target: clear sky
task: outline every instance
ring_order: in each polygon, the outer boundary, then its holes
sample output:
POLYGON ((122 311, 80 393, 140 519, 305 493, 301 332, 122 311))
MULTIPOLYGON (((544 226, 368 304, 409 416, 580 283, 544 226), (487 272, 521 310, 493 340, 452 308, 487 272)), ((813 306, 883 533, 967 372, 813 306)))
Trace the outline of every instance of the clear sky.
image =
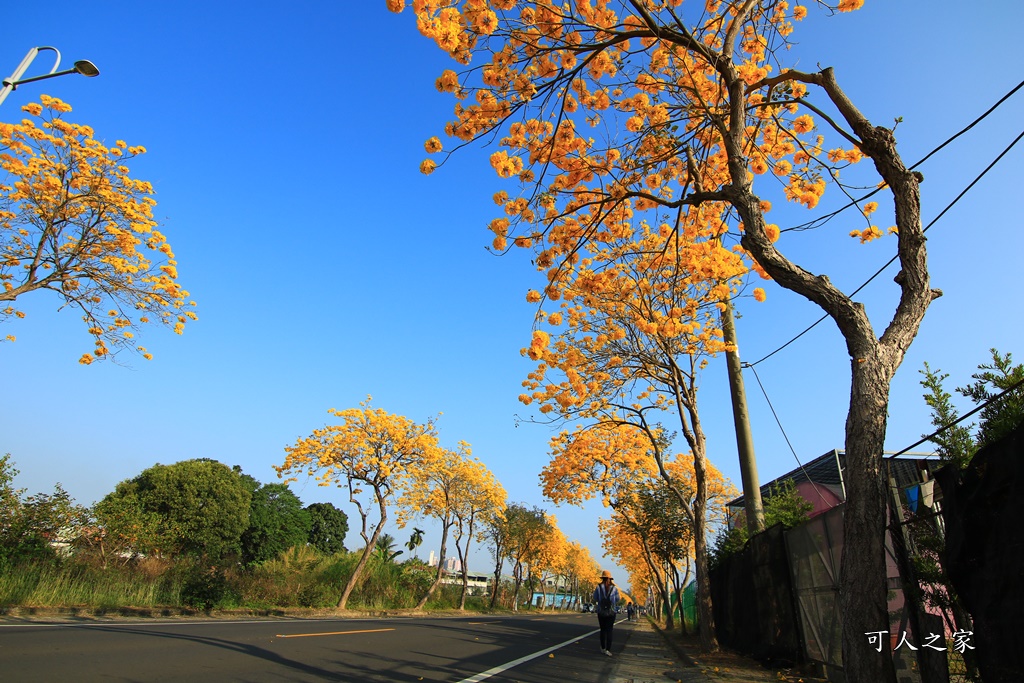
MULTIPOLYGON (((328 422, 327 409, 353 407, 372 394, 374 406, 421 421, 436 415, 444 445, 466 440, 507 489, 510 499, 554 511, 564 532, 603 557, 596 519, 607 512, 598 503, 584 509, 556 508, 542 498, 537 477, 546 460, 550 428, 516 423, 534 414, 516 401, 530 364, 518 351, 529 342, 534 309, 523 297, 541 282, 523 253, 498 258, 487 252, 493 192, 507 187, 489 168, 490 148, 467 148, 429 178, 418 173, 424 142, 450 120, 453 101, 434 90, 434 79, 453 63, 416 30, 413 14, 392 15, 383 0, 271 2, 101 2, 90 5, 54 0, 9 4, 0 31, 0 73, 8 75, 32 46, 57 46, 67 68, 77 59, 91 59, 102 73, 94 80, 75 75, 22 86, 0 107, 1 120, 18 120, 21 106, 46 92, 74 106, 67 120, 92 125, 99 138, 144 145, 149 153, 131 163, 133 175, 156 185, 157 216, 177 256, 181 283, 193 294, 200 318, 180 337, 154 328, 139 339, 156 357, 80 366, 76 360, 93 345, 78 317, 44 292, 17 302, 29 316, 4 328, 17 342, 0 345, 0 453, 10 452, 28 492, 50 492, 59 481, 79 503, 90 504, 152 464, 209 456, 271 483, 286 446, 328 422)), ((854 102, 879 126, 902 117, 896 133, 905 162, 915 162, 987 109, 1024 78, 1017 36, 1024 12, 1018 0, 899 2, 869 0, 860 12, 828 18, 815 9, 793 36, 796 68, 832 65, 854 102)), ((931 430, 917 373, 926 361, 951 375, 947 388, 966 384, 991 347, 1022 355, 1019 295, 1021 149, 1016 148, 928 232, 932 282, 946 294, 934 303, 893 387, 886 449, 901 450, 931 430)), ((802 462, 842 446, 849 391, 848 356, 834 324, 826 322, 745 374, 761 483, 796 467, 787 439, 802 462), (786 431, 779 428, 759 381, 786 431)), ((1022 131, 1024 94, 1017 94, 972 130, 923 165, 923 215, 929 222, 1022 131)), ((890 258, 896 242, 890 238, 863 245, 845 235, 856 226, 839 219, 812 233, 787 233, 779 244, 850 292, 890 258)), ((768 302, 740 301, 738 327, 742 358, 751 363, 768 355, 822 316, 815 306, 768 283, 768 302)), ((703 376, 701 406, 712 462, 740 486, 724 363, 718 359, 703 376)), ((859 295, 881 330, 891 317, 897 291, 889 269, 859 295)), ((340 490, 293 484, 303 503, 330 501, 357 519, 340 490)), ((814 215, 781 208, 775 219, 784 229, 814 215)), ((53 57, 44 51, 27 76, 48 71, 53 57)), ((419 553, 424 556, 440 540, 431 532, 419 553)), ((475 572, 489 569, 482 554, 470 564, 475 572)), ((390 530, 403 543, 409 531, 390 530)))

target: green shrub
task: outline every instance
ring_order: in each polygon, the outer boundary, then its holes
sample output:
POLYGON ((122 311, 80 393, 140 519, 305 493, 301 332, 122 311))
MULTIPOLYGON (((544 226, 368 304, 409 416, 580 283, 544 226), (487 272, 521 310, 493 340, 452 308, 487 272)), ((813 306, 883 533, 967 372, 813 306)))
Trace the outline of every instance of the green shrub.
POLYGON ((341 587, 336 584, 333 585, 322 581, 315 581, 299 589, 298 601, 300 606, 309 608, 326 609, 335 607, 338 603, 342 592, 341 587))
POLYGON ((196 566, 186 577, 181 587, 180 594, 181 603, 186 606, 209 611, 215 607, 226 608, 238 606, 242 600, 232 585, 225 570, 216 566, 206 567, 200 567, 196 566))

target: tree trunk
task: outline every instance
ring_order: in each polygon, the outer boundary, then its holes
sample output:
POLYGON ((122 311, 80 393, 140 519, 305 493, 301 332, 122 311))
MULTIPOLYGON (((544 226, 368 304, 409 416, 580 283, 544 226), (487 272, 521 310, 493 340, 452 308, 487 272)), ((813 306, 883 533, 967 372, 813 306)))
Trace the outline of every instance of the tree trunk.
POLYGON ((846 471, 847 501, 845 505, 843 549, 840 574, 839 613, 843 615, 842 647, 844 675, 847 681, 896 682, 889 636, 885 547, 886 529, 886 478, 882 471, 889 387, 892 374, 884 361, 874 356, 854 360, 850 408, 846 425, 846 471), (882 632, 882 652, 869 643, 867 634, 882 632))
POLYGON ((514 566, 513 570, 514 588, 512 598, 512 611, 517 612, 519 603, 518 596, 519 590, 523 582, 523 576, 522 578, 523 569, 521 563, 517 560, 514 566))
POLYGON ((444 569, 444 565, 446 558, 446 547, 449 531, 451 524, 447 520, 443 520, 443 527, 437 571, 434 579, 424 596, 420 600, 415 609, 420 610, 424 609, 428 601, 440 584, 443 576, 444 569))
MULTIPOLYGON (((496 561, 495 567, 494 580, 492 588, 492 594, 489 608, 494 609, 497 603, 500 586, 501 571, 503 567, 504 557, 499 557, 496 561)), ((496 550, 497 554, 501 550, 496 550)))
POLYGON ((349 597, 357 584, 374 549, 376 543, 385 525, 387 518, 386 502, 378 491, 376 495, 380 514, 380 519, 369 539, 364 538, 366 545, 363 552, 346 585, 338 605, 338 609, 345 610, 349 597))
MULTIPOLYGON (((704 482, 706 474, 702 473, 701 477, 695 477, 697 492, 694 502, 694 521, 695 574, 697 585, 695 599, 698 618, 698 635, 701 652, 713 652, 719 649, 715 628, 709 580, 708 551, 706 537, 706 491, 704 482)), ((704 458, 695 458, 695 470, 699 459, 701 469, 705 470, 704 458)))
POLYGON ((725 139, 732 184, 722 192, 737 210, 746 228, 740 243, 777 283, 819 305, 835 322, 845 340, 852 367, 850 403, 846 426, 847 494, 844 522, 844 550, 841 564, 840 603, 843 625, 842 647, 845 676, 848 681, 896 682, 890 649, 883 644, 881 653, 868 643, 868 633, 888 632, 886 569, 884 546, 886 518, 885 483, 881 474, 890 382, 918 331, 930 302, 942 292, 930 290, 926 251, 920 212, 920 175, 907 169, 899 156, 892 130, 872 125, 840 89, 830 68, 811 74, 788 71, 784 77, 820 86, 848 123, 859 149, 874 162, 875 168, 892 193, 897 231, 897 251, 900 269, 894 280, 900 289, 900 299, 891 320, 880 338, 876 336, 864 307, 833 285, 824 275, 816 276, 783 257, 768 237, 758 198, 751 191, 743 149, 745 85, 728 66, 723 70, 729 84, 731 102, 730 133, 725 139))

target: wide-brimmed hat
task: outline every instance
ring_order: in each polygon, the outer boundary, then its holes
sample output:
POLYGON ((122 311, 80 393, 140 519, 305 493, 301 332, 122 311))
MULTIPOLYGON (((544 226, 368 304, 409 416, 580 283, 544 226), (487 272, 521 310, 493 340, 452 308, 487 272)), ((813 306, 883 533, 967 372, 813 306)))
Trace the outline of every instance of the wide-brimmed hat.
POLYGON ((601 579, 603 580, 605 578, 611 579, 613 578, 611 572, 608 570, 604 570, 601 575, 601 579))

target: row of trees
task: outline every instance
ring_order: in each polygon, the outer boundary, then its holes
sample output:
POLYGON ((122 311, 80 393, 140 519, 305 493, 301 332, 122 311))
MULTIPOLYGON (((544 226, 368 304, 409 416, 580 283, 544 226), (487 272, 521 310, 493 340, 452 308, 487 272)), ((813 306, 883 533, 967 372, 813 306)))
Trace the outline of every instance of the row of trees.
POLYGON ((440 552, 434 579, 416 607, 423 608, 441 583, 451 541, 462 567, 462 589, 460 608, 464 608, 468 587, 468 563, 473 543, 487 542, 496 561, 491 606, 498 604, 502 573, 507 561, 514 580, 510 606, 516 608, 522 584, 544 588, 548 580, 575 587, 594 583, 600 570, 585 548, 568 540, 548 513, 519 504, 508 505, 506 491, 482 462, 472 456, 470 445, 461 441, 454 450, 441 447, 433 419, 422 423, 373 407, 369 398, 357 408, 328 411, 340 421, 316 431, 287 448, 285 462, 276 469, 280 475, 294 478, 303 473, 326 485, 335 485, 346 491, 359 516, 364 549, 347 583, 338 605, 343 610, 379 542, 392 513, 400 529, 421 518, 434 518, 441 530, 440 552))
POLYGON ((512 579, 511 595, 507 597, 508 606, 517 611, 520 601, 520 589, 525 586, 531 598, 539 587, 542 597, 542 607, 546 608, 549 602, 546 587, 553 586, 563 597, 563 607, 576 608, 588 597, 600 574, 600 567, 587 548, 574 541, 570 541, 558 527, 556 519, 541 508, 518 504, 510 504, 502 516, 494 518, 485 532, 495 563, 491 607, 497 606, 500 598, 499 592, 500 578, 505 567, 510 568, 512 579))
MULTIPOLYGON (((459 609, 466 608, 469 558, 475 543, 487 542, 495 560, 494 590, 489 601, 495 607, 501 600, 516 609, 522 587, 543 592, 552 584, 567 590, 575 604, 597 579, 600 568, 587 549, 565 537, 553 517, 541 509, 507 503, 504 489, 464 442, 449 450, 441 446, 432 420, 422 424, 372 407, 369 399, 357 409, 330 411, 341 423, 321 429, 286 449, 286 462, 277 469, 283 475, 307 471, 324 483, 335 483, 345 489, 358 514, 364 546, 355 555, 337 606, 345 608, 375 552, 386 565, 394 561, 393 538, 383 532, 392 514, 399 529, 421 519, 434 518, 441 530, 440 558, 416 606, 422 609, 440 587, 451 542, 463 568, 459 609), (503 569, 507 565, 513 578, 510 591, 503 591, 503 569)), ((192 562, 205 567, 255 567, 286 556, 286 550, 310 546, 327 556, 343 552, 349 517, 328 502, 304 506, 285 483, 262 484, 240 470, 209 459, 186 460, 172 465, 158 464, 123 482, 90 509, 76 504, 58 484, 54 495, 27 496, 12 486, 16 473, 8 455, 0 460, 0 553, 10 562, 52 556, 61 545, 80 558, 94 558, 98 567, 128 567, 147 557, 192 562)), ((421 542, 423 530, 415 528, 408 544, 411 551, 421 542)))
MULTIPOLYGON (((527 354, 537 362, 522 400, 555 419, 580 421, 576 434, 625 426, 644 435, 660 475, 693 527, 701 647, 716 649, 707 577, 707 514, 710 474, 696 400, 697 378, 708 354, 736 351, 729 334, 732 307, 754 272, 815 303, 836 323, 850 356, 851 388, 845 447, 848 465, 841 601, 844 667, 850 680, 895 681, 891 655, 864 651, 861 635, 887 622, 884 540, 885 492, 881 470, 890 383, 937 292, 930 288, 920 210, 919 176, 902 163, 892 130, 872 124, 843 92, 831 68, 808 73, 784 67, 794 25, 809 13, 806 7, 779 0, 715 0, 693 6, 680 0, 559 3, 512 0, 417 0, 412 4, 418 30, 457 62, 461 71, 445 71, 435 85, 456 98, 455 118, 444 127, 452 146, 431 137, 421 171, 431 174, 453 152, 475 141, 494 141, 498 148, 489 159, 498 176, 516 186, 493 195, 502 212, 490 225, 496 252, 515 246, 530 249, 546 283, 529 300, 558 304, 560 310, 537 313, 540 322, 556 330, 536 329, 527 354), (873 215, 880 206, 857 188, 869 186, 891 203, 899 297, 881 336, 863 307, 824 276, 811 273, 780 250, 782 230, 767 219, 774 197, 814 210, 830 184, 849 197, 857 230, 842 230, 864 244, 885 235, 873 215), (694 495, 687 497, 668 469, 671 430, 656 425, 656 414, 674 412, 694 473, 694 495), (870 159, 877 177, 845 180, 852 165, 870 159), (826 133, 837 135, 840 143, 826 146, 826 133)), ((842 12, 859 9, 861 0, 816 4, 842 12)), ((390 10, 403 11, 405 0, 386 0, 390 10)))
POLYGON ((343 551, 348 525, 347 514, 328 503, 315 503, 305 507, 287 486, 279 483, 264 484, 236 469, 209 459, 186 460, 172 465, 156 465, 123 482, 91 508, 77 504, 58 483, 53 494, 27 495, 12 484, 17 473, 9 454, 0 459, 0 553, 7 562, 43 558, 60 549, 95 558, 101 566, 127 565, 142 557, 160 557, 172 560, 196 559, 215 564, 234 561, 251 567, 276 557, 289 548, 309 544, 326 555, 343 551))

